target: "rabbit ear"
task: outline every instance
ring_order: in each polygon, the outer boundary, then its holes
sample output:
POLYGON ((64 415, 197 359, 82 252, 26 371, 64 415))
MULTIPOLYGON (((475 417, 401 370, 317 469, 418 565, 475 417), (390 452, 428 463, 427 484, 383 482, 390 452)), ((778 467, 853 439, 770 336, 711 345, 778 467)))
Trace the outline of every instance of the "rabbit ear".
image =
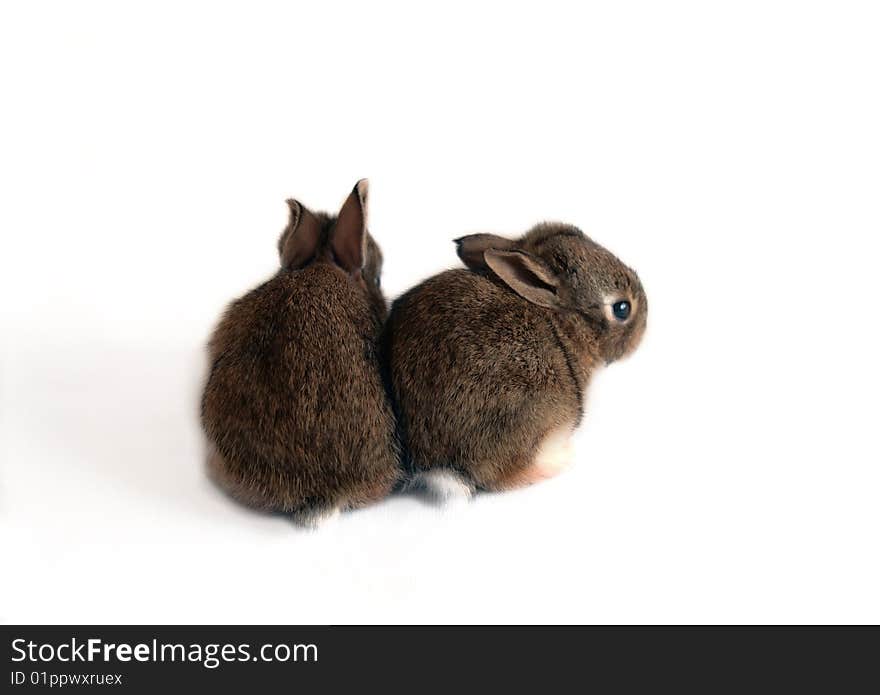
POLYGON ((462 237, 454 240, 457 246, 457 253, 466 266, 474 270, 487 269, 487 264, 484 258, 484 252, 491 248, 502 250, 507 250, 513 247, 514 241, 496 235, 481 233, 462 237))
POLYGON ((559 281, 555 274, 539 259, 522 251, 501 251, 494 249, 489 249, 484 252, 486 264, 494 271, 496 275, 518 294, 532 303, 545 307, 556 308, 561 305, 556 291, 559 285, 559 281))
POLYGON ((354 273, 363 267, 365 255, 367 220, 367 203, 368 183, 366 179, 361 179, 357 183, 344 203, 338 215, 331 241, 331 245, 337 264, 349 273, 354 273))
POLYGON ((315 256, 321 236, 321 224, 307 208, 294 199, 288 199, 287 203, 290 209, 290 219, 287 227, 279 238, 278 245, 282 268, 297 269, 302 267, 315 256))

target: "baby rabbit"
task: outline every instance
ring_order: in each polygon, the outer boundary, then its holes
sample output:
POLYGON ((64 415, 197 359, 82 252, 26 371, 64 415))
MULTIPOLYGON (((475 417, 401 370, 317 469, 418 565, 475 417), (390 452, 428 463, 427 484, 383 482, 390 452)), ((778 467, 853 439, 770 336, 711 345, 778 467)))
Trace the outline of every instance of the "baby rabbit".
POLYGON ((379 285, 382 255, 366 226, 367 180, 358 181, 336 217, 311 212, 296 200, 289 200, 290 220, 278 243, 281 267, 275 276, 229 305, 209 343, 210 371, 201 402, 201 421, 209 442, 208 463, 211 474, 237 499, 259 508, 290 513, 309 526, 346 508, 362 505, 386 496, 398 480, 399 460, 394 418, 380 373, 377 342, 387 310, 379 285))
POLYGON ((536 226, 517 241, 484 233, 457 238, 458 254, 468 268, 448 270, 425 281, 394 301, 383 340, 386 361, 401 428, 409 449, 411 474, 442 500, 472 493, 474 489, 503 490, 532 483, 557 473, 570 461, 568 438, 582 416, 584 393, 594 368, 629 354, 638 346, 646 326, 647 300, 637 274, 573 226, 546 223, 536 226))

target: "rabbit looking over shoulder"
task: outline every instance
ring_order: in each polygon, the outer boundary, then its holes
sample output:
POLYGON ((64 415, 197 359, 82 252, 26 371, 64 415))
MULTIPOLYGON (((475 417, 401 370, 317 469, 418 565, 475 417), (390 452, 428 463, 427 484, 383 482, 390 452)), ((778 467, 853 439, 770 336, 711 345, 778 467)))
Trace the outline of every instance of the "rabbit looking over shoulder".
POLYGON ((295 200, 289 200, 290 222, 277 242, 282 266, 275 276, 228 306, 209 343, 210 371, 201 402, 201 419, 209 444, 208 466, 215 479, 238 499, 255 507, 290 513, 309 524, 345 508, 359 506, 384 497, 397 482, 399 465, 394 419, 380 373, 376 347, 387 306, 378 285, 383 257, 366 226, 367 181, 357 183, 336 217, 314 213, 295 200))
POLYGON ((631 353, 638 346, 646 326, 647 300, 637 274, 573 226, 546 223, 536 226, 517 241, 484 233, 458 238, 458 254, 468 268, 449 270, 424 281, 394 302, 383 339, 385 359, 414 477, 442 499, 470 493, 475 489, 502 490, 529 484, 560 472, 570 461, 569 436, 581 419, 585 388, 594 369, 631 353))

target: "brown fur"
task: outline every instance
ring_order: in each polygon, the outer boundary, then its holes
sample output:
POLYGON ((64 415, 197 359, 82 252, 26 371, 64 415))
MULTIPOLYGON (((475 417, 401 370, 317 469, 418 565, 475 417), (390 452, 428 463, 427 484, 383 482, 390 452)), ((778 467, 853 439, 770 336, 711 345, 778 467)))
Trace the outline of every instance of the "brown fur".
POLYGON ((453 470, 478 487, 494 491, 528 483, 544 477, 541 471, 529 470, 541 445, 550 432, 575 426, 580 421, 584 391, 595 367, 626 355, 637 347, 646 326, 647 300, 636 274, 574 227, 542 223, 516 241, 482 234, 457 240, 460 256, 470 268, 450 270, 428 279, 399 298, 392 307, 384 338, 385 357, 401 427, 409 449, 411 473, 443 468, 453 470), (623 299, 630 302, 633 310, 625 323, 614 320, 608 304, 623 299))
POLYGON ((237 498, 258 508, 300 513, 358 506, 385 496, 398 480, 398 456, 393 415, 380 375, 376 344, 387 309, 377 282, 382 267, 380 249, 366 231, 366 182, 355 187, 337 218, 311 212, 295 201, 289 201, 292 219, 278 241, 283 266, 276 275, 229 306, 209 342, 211 369, 202 400, 202 422, 209 441, 209 468, 217 480, 237 498))

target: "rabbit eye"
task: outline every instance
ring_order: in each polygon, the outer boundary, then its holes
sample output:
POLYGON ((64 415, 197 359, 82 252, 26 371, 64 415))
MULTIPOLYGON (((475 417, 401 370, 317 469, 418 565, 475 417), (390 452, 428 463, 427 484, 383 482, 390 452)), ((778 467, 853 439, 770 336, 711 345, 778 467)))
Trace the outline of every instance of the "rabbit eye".
POLYGON ((627 301, 619 301, 612 305, 612 311, 617 320, 624 321, 629 317, 631 310, 631 304, 627 301))
POLYGON ((377 275, 375 278, 375 284, 377 288, 381 288, 381 277, 377 275))

